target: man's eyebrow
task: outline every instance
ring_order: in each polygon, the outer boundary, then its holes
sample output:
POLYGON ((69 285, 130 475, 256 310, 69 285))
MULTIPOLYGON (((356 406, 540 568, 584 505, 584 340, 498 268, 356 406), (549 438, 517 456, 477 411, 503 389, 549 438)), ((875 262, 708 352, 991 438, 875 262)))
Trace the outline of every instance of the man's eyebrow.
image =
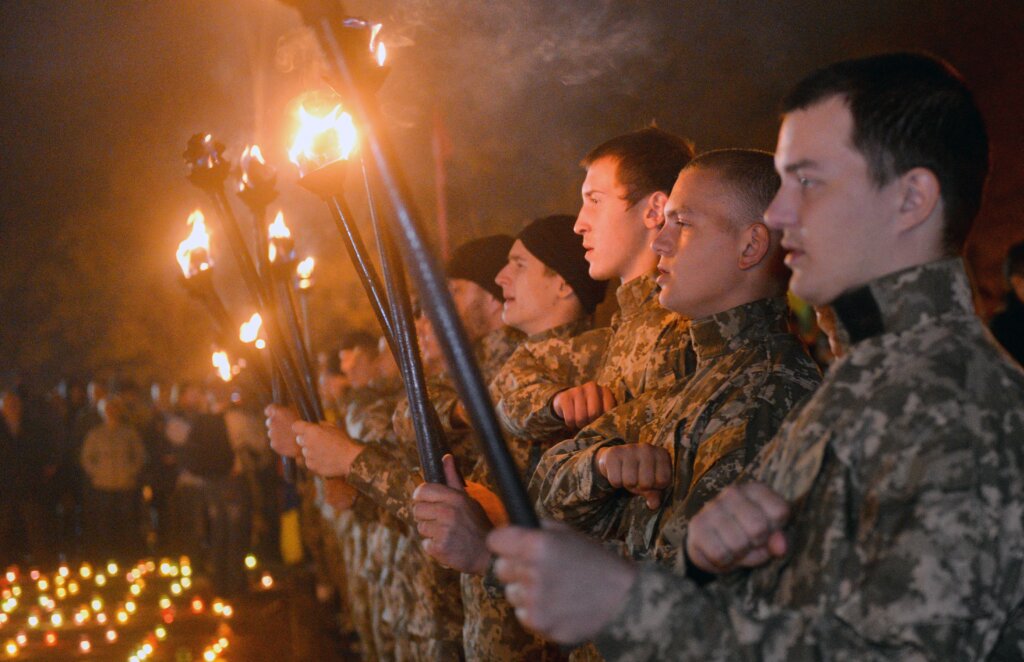
POLYGON ((819 163, 809 159, 805 159, 786 165, 784 169, 785 173, 792 173, 800 169, 817 168, 819 163))

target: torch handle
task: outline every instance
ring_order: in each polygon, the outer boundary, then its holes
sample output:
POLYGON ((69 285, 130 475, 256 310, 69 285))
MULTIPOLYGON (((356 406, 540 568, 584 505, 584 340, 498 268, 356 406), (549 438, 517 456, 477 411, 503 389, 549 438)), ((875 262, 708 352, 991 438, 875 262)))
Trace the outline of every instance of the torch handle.
POLYGON ((414 429, 422 473, 427 482, 445 484, 442 460, 444 440, 437 414, 430 400, 422 364, 405 274, 398 252, 388 228, 383 225, 378 218, 365 163, 362 170, 371 220, 375 233, 382 266, 382 273, 387 291, 396 343, 399 350, 396 358, 401 369, 414 429))
POLYGON ((298 320, 293 292, 289 282, 290 278, 290 271, 281 276, 277 281, 278 295, 277 299, 278 309, 285 321, 292 340, 295 355, 298 360, 300 371, 305 380, 307 389, 312 396, 311 401, 318 421, 325 420, 323 409, 308 349, 303 341, 303 333, 298 320))
POLYGON ((512 524, 537 528, 539 522, 505 441, 485 384, 457 314, 442 271, 425 243, 408 185, 397 164, 394 150, 384 131, 378 128, 380 113, 373 95, 363 93, 342 50, 335 28, 341 29, 340 8, 335 3, 299 3, 307 21, 316 33, 321 44, 330 59, 360 124, 381 181, 394 212, 404 262, 409 265, 418 290, 424 300, 424 308, 437 334, 461 399, 466 407, 512 524))
POLYGON ((336 195, 329 198, 328 207, 340 233, 352 263, 355 267, 392 354, 398 358, 399 354, 394 335, 388 303, 379 277, 370 259, 360 233, 354 222, 351 210, 342 196, 336 195))
MULTIPOLYGON (((221 219, 237 264, 250 295, 265 313, 271 310, 269 295, 262 285, 237 221, 221 186, 219 189, 207 190, 221 219)), ((311 422, 318 422, 322 420, 305 391, 294 362, 284 341, 285 337, 276 314, 265 314, 271 356, 279 368, 286 384, 304 419, 311 422)))

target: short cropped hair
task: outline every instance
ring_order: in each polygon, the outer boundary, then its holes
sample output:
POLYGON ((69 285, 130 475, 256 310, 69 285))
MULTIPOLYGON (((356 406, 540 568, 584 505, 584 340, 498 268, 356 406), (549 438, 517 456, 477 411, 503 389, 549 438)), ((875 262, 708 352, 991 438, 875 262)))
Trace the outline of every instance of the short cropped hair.
POLYGON ((780 188, 781 179, 774 166, 773 153, 759 150, 734 148, 709 151, 699 155, 685 167, 683 171, 698 169, 707 170, 719 175, 737 195, 738 210, 744 218, 754 221, 762 221, 765 212, 780 188))
POLYGON ((581 167, 588 168, 595 162, 604 158, 614 159, 617 163, 616 179, 627 191, 626 198, 628 207, 632 207, 645 197, 655 192, 669 193, 679 173, 694 156, 693 144, 686 139, 655 127, 651 126, 615 137, 599 145, 588 153, 581 162, 581 167))
POLYGON ((935 174, 939 182, 945 210, 944 239, 945 249, 952 253, 961 250, 980 207, 989 165, 989 145, 984 121, 971 93, 958 72, 945 62, 927 55, 910 53, 894 53, 840 62, 816 71, 797 84, 783 100, 782 113, 805 109, 837 95, 844 99, 853 118, 852 144, 866 158, 871 176, 879 188, 915 167, 927 168, 935 174))

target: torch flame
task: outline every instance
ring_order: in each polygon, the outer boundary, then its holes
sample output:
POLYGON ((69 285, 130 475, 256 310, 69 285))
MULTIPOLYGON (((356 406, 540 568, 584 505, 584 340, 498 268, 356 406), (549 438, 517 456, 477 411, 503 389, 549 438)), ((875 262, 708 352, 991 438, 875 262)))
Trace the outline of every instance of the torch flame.
POLYGON ((262 323, 262 319, 260 313, 254 313, 249 320, 240 326, 239 337, 243 343, 252 343, 257 339, 262 323))
POLYGON ((312 275, 315 265, 314 257, 310 256, 299 262, 296 268, 297 275, 299 280, 299 288, 304 290, 309 289, 312 285, 312 275))
POLYGON ((274 222, 268 226, 268 235, 270 239, 291 238, 291 233, 284 220, 283 211, 279 211, 276 216, 274 222))
POLYGON ((228 382, 232 380, 232 372, 230 362, 227 353, 223 351, 219 351, 212 354, 212 364, 217 370, 218 375, 223 381, 228 382))
POLYGON ((317 116, 310 113, 304 106, 300 105, 298 110, 299 128, 295 136, 292 147, 289 151, 289 160, 301 167, 304 161, 329 162, 348 158, 355 149, 357 142, 357 133, 351 115, 341 111, 341 106, 337 105, 325 115, 317 116))
POLYGON ((378 41, 379 34, 382 28, 382 24, 372 24, 369 45, 370 51, 374 56, 378 66, 383 66, 386 60, 387 52, 386 46, 381 42, 378 41))
POLYGON ((176 253, 177 260, 186 279, 198 271, 204 271, 213 266, 209 256, 210 234, 206 228, 204 215, 197 209, 189 215, 188 222, 192 229, 190 234, 184 241, 180 243, 176 253), (193 253, 200 250, 203 252, 197 254, 200 258, 198 265, 193 265, 193 253))

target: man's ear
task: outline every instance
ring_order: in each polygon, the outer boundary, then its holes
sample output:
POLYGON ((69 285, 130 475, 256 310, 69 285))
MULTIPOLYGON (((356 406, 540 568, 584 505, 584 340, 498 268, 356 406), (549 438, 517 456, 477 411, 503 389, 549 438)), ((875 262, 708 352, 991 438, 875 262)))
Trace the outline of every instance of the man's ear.
POLYGON ((754 267, 761 263, 771 250, 771 238, 770 231, 764 223, 757 222, 750 225, 740 233, 740 256, 738 264, 739 268, 744 271, 754 267))
POLYGON ((898 207, 896 229, 901 234, 916 228, 933 216, 941 213, 941 187, 936 175, 929 168, 918 167, 909 170, 898 178, 898 207))
POLYGON ((643 220, 645 227, 650 230, 654 230, 658 229, 663 221, 665 208, 668 197, 663 191, 656 191, 649 195, 645 204, 643 220))
POLYGON ((567 282, 561 275, 557 275, 558 280, 558 284, 556 292, 558 299, 566 299, 575 296, 575 292, 567 282))

